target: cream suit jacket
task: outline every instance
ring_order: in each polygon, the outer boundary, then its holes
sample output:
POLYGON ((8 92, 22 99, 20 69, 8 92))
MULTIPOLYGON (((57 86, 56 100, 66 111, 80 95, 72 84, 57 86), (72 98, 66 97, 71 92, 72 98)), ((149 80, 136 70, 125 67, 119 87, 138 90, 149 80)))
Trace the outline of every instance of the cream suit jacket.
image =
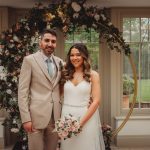
POLYGON ((46 66, 42 57, 41 52, 37 52, 34 54, 32 54, 24 58, 19 79, 18 94, 18 102, 22 123, 24 123, 32 120, 33 126, 36 129, 44 129, 48 124, 51 118, 52 110, 54 111, 54 117, 55 121, 60 118, 61 108, 60 99, 59 86, 59 82, 61 75, 61 68, 62 60, 56 56, 52 56, 53 59, 56 65, 57 71, 57 75, 53 82, 48 73, 46 66))

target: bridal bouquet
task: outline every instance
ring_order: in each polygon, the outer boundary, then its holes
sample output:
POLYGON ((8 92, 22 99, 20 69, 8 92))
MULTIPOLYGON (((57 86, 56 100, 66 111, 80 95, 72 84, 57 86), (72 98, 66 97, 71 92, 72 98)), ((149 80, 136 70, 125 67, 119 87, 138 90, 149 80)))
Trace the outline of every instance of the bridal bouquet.
POLYGON ((79 121, 78 122, 77 118, 73 117, 70 113, 69 115, 64 117, 65 118, 62 118, 55 122, 55 127, 54 132, 57 132, 60 138, 64 139, 64 140, 68 138, 70 138, 74 135, 76 136, 77 134, 81 132, 81 127, 79 121))

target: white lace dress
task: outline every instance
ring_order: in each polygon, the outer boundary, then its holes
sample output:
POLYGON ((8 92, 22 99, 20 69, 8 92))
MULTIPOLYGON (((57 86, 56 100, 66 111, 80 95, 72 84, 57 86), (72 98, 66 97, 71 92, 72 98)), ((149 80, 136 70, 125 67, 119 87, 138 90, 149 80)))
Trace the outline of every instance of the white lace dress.
MULTIPOLYGON (((73 136, 72 138, 64 140, 61 140, 61 150, 105 150, 105 149, 102 132, 100 126, 100 120, 99 111, 97 110, 87 123, 85 125, 83 128, 81 133, 76 136, 73 136)), ((62 110, 62 118, 67 115, 70 114, 78 118, 82 118, 85 114, 88 108, 87 107, 89 102, 91 90, 91 83, 88 82, 84 80, 79 83, 79 84, 75 86, 71 81, 67 81, 64 86, 64 102, 62 110)))

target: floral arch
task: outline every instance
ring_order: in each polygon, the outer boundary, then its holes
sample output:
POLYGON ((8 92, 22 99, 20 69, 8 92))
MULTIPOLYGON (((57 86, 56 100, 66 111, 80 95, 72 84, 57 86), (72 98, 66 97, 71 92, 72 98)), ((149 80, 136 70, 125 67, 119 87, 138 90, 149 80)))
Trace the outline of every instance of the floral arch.
POLYGON ((20 116, 17 101, 17 96, 18 80, 20 69, 23 59, 23 57, 31 53, 33 53, 36 48, 39 36, 39 32, 46 28, 54 28, 52 27, 58 28, 64 33, 64 37, 68 33, 72 32, 79 27, 84 29, 88 32, 90 28, 92 28, 99 33, 100 38, 104 38, 111 50, 115 50, 118 52, 124 51, 125 55, 129 56, 131 52, 130 51, 129 45, 125 43, 121 33, 119 31, 111 22, 107 15, 107 9, 102 9, 92 6, 86 6, 86 0, 61 0, 61 1, 49 4, 49 6, 44 8, 42 4, 36 4, 36 6, 30 10, 26 18, 22 19, 14 25, 9 30, 2 32, 0 39, 0 66, 2 66, 3 71, 0 75, 0 87, 1 91, 0 96, 0 107, 6 109, 10 117, 5 121, 4 125, 8 125, 12 132, 20 132, 22 141, 26 141, 25 134, 21 127, 20 116))

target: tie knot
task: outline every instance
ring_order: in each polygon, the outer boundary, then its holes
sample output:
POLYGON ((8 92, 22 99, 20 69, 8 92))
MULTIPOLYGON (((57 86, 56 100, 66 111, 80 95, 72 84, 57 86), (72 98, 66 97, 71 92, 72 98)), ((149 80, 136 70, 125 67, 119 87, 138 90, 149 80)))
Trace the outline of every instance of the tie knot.
POLYGON ((52 61, 49 57, 46 61, 48 63, 52 63, 52 61))

